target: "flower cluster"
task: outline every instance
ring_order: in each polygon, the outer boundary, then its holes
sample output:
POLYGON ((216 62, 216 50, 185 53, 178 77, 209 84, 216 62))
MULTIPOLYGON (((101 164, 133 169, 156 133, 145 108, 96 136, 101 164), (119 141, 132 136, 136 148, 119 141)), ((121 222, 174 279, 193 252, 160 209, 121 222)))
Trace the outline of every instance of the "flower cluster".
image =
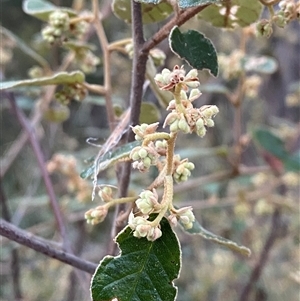
POLYGON ((156 165, 158 156, 159 156, 157 152, 154 147, 153 143, 152 143, 148 146, 135 147, 130 154, 130 158, 134 161, 132 165, 134 167, 133 168, 137 169, 142 172, 143 172, 147 171, 150 167, 152 165, 156 165))
POLYGON ((68 36, 72 35, 77 37, 83 34, 87 27, 85 22, 81 21, 76 23, 72 23, 68 12, 61 10, 56 10, 49 15, 48 25, 42 30, 42 38, 50 44, 52 44, 58 41, 63 42, 68 36))
POLYGON ((154 188, 153 192, 149 190, 144 190, 144 191, 140 193, 139 197, 135 202, 137 207, 143 214, 147 215, 151 213, 157 212, 160 208, 160 204, 158 202, 158 196, 156 191, 154 188))
POLYGON ((192 211, 194 209, 190 206, 186 207, 185 207, 178 209, 173 208, 172 211, 172 213, 168 218, 172 225, 176 226, 178 221, 179 221, 186 230, 191 229, 193 226, 194 221, 195 223, 195 217, 192 211))
POLYGON ((153 226, 149 220, 148 222, 147 217, 136 216, 136 218, 132 212, 129 216, 129 219, 128 224, 131 229, 134 230, 133 235, 138 238, 146 237, 149 241, 153 241, 161 237, 162 233, 159 226, 153 226))
POLYGON ((67 188, 68 192, 76 194, 76 198, 80 201, 85 201, 89 200, 92 189, 89 183, 80 177, 76 168, 77 163, 75 158, 72 156, 67 156, 60 154, 55 154, 51 160, 47 164, 47 169, 50 174, 55 172, 59 172, 67 178, 67 188))
POLYGON ((98 206, 98 207, 88 210, 85 214, 85 218, 89 224, 95 225, 102 222, 105 218, 107 216, 108 210, 105 206, 98 206))
POLYGON ((293 20, 299 20, 300 18, 300 3, 299 1, 291 0, 283 0, 278 3, 279 10, 273 15, 271 19, 263 19, 258 22, 256 27, 258 35, 263 36, 268 38, 272 35, 273 31, 273 24, 281 28, 283 28, 289 23, 293 20))
POLYGON ((75 51, 75 59, 76 63, 83 72, 87 74, 90 73, 92 73, 96 71, 96 66, 100 64, 100 60, 91 50, 84 48, 80 48, 76 50, 75 51))
POLYGON ((163 69, 161 74, 157 74, 154 79, 156 83, 160 89, 169 91, 173 91, 175 86, 178 84, 181 84, 183 89, 187 92, 189 86, 191 88, 196 88, 200 85, 199 81, 197 77, 197 71, 196 69, 192 69, 188 74, 184 74, 186 73, 183 66, 179 67, 178 65, 175 65, 172 71, 168 69, 167 68, 163 69))
MULTIPOLYGON (((170 131, 173 132, 183 131, 185 133, 190 133, 195 132, 198 136, 203 137, 206 133, 206 127, 214 127, 214 122, 212 118, 220 111, 215 105, 206 105, 199 108, 194 108, 192 105, 190 108, 186 107, 184 114, 178 110, 177 105, 172 111, 165 119, 164 127, 169 124, 170 128, 170 131)), ((184 104, 185 99, 184 97, 181 103, 184 104)), ((173 108, 169 106, 168 109, 173 108)))
POLYGON ((156 75, 155 80, 158 86, 163 90, 168 90, 175 93, 175 86, 180 85, 181 90, 180 91, 179 99, 171 100, 166 110, 172 110, 165 119, 164 126, 169 125, 171 132, 183 131, 185 133, 190 133, 195 132, 198 136, 203 137, 206 132, 206 127, 211 127, 215 125, 212 119, 219 111, 216 106, 203 106, 200 108, 194 108, 192 102, 200 96, 201 92, 197 88, 200 84, 197 75, 197 69, 192 69, 186 76, 183 67, 175 66, 172 71, 167 69, 163 69, 162 73, 156 75), (192 88, 188 98, 187 93, 189 87, 192 88))
POLYGON ((87 96, 87 92, 86 88, 79 84, 70 84, 68 85, 64 85, 61 90, 56 92, 55 95, 56 100, 60 103, 66 105, 68 105, 69 104, 71 100, 81 101, 87 96))
POLYGON ((159 123, 157 122, 158 123, 148 124, 144 123, 140 125, 135 125, 137 126, 132 127, 132 130, 135 134, 135 140, 143 140, 146 135, 150 134, 155 133, 155 132, 157 128, 159 123))
POLYGON ((223 77, 228 80, 234 79, 239 77, 243 70, 242 65, 242 61, 245 55, 244 51, 237 49, 236 49, 229 55, 224 54, 222 53, 218 54, 218 60, 220 68, 222 72, 223 77))
POLYGON ((188 162, 188 159, 185 159, 181 161, 179 161, 180 159, 179 155, 178 155, 174 157, 178 157, 174 160, 175 162, 175 166, 173 175, 174 179, 177 183, 187 181, 189 176, 191 175, 191 169, 192 171, 195 167, 195 166, 192 162, 188 162), (176 165, 177 158, 179 162, 176 165))

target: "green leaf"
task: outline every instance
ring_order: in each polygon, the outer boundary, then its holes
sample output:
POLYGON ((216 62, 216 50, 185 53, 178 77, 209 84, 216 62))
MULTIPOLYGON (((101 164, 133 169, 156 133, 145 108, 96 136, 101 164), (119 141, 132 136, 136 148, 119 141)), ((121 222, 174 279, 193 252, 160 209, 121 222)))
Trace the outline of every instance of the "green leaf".
POLYGON ((278 65, 277 61, 273 58, 268 56, 261 56, 257 57, 251 56, 247 56, 242 59, 242 67, 245 71, 252 72, 256 72, 266 74, 270 74, 274 73, 277 69, 278 65))
POLYGON ((193 228, 186 230, 186 229, 184 230, 190 234, 192 234, 199 235, 208 240, 210 240, 216 243, 226 247, 245 256, 250 256, 252 251, 248 248, 244 246, 239 245, 236 243, 230 240, 214 234, 202 227, 197 220, 193 223, 193 228))
POLYGON ((181 58, 185 59, 189 64, 191 66, 199 70, 208 69, 214 76, 218 76, 218 65, 217 54, 214 46, 211 41, 198 31, 193 30, 189 30, 185 33, 181 33, 178 27, 176 25, 172 30, 170 34, 169 39, 171 50, 181 58))
POLYGON ((107 256, 102 260, 92 279, 91 287, 92 301, 106 301, 115 299, 119 301, 174 301, 177 293, 177 290, 172 281, 177 278, 179 273, 181 262, 181 254, 178 240, 175 234, 171 228, 166 218, 162 218, 161 224, 162 236, 154 242, 149 241, 145 238, 138 238, 134 237, 132 231, 128 226, 118 235, 116 240, 121 251, 120 255, 115 257, 107 256))
MULTIPOLYGON (((178 0, 178 4, 180 8, 187 8, 197 6, 201 6, 214 3, 218 3, 223 0, 178 0)), ((161 1, 159 0, 137 0, 135 1, 149 4, 157 4, 161 1)))
POLYGON ((258 142, 259 146, 277 158, 281 160, 285 160, 289 155, 285 148, 285 146, 284 141, 269 130, 264 128, 259 128, 255 130, 254 129, 253 135, 254 139, 258 142))
POLYGON ((53 76, 37 78, 33 79, 25 80, 14 81, 0 82, 0 90, 10 89, 13 88, 25 86, 37 86, 52 85, 69 84, 82 83, 85 81, 85 77, 83 73, 79 71, 69 72, 61 72, 54 75, 53 76))
POLYGON ((237 26, 244 27, 248 26, 253 23, 257 21, 260 16, 263 7, 259 0, 232 0, 230 1, 223 1, 223 4, 211 5, 199 13, 198 17, 208 22, 217 27, 233 28, 237 26))
POLYGON ((283 161, 286 172, 287 171, 299 172, 300 170, 300 152, 299 152, 292 155, 288 155, 283 161))
MULTIPOLYGON (((146 24, 163 21, 173 12, 172 6, 166 1, 138 1, 142 2, 142 19, 144 24, 146 24)), ((131 1, 125 0, 113 0, 112 9, 115 15, 119 18, 123 20, 128 23, 131 23, 131 1)))
POLYGON ((261 147, 266 151, 271 154, 282 162, 284 166, 285 170, 289 171, 300 172, 300 153, 298 152, 291 154, 286 150, 284 141, 269 130, 264 128, 258 128, 253 132, 253 136, 256 141, 259 145, 261 147))
POLYGON ((223 0, 179 0, 178 3, 180 8, 187 8, 197 6, 201 6, 209 4, 214 4, 219 3, 223 0))
POLYGON ((49 2, 44 0, 25 0, 23 3, 23 11, 28 14, 37 18, 43 21, 48 21, 49 15, 56 10, 60 10, 67 13, 70 17, 74 17, 78 14, 73 10, 69 8, 61 7, 56 6, 49 2))
POLYGON ((142 102, 141 106, 141 110, 139 118, 140 123, 145 123, 149 124, 154 123, 160 120, 161 116, 160 112, 156 106, 152 103, 146 102, 142 102))
POLYGON ((9 39, 13 40, 22 51, 46 69, 50 69, 48 62, 41 56, 18 37, 13 33, 9 30, 1 26, 0 27, 0 33, 6 35, 9 39))
POLYGON ((210 93, 226 94, 230 94, 230 90, 225 86, 223 84, 217 83, 213 84, 212 82, 211 84, 207 83, 209 84, 204 84, 200 86, 200 88, 201 92, 210 93))
POLYGON ((110 166, 127 157, 129 157, 129 155, 132 149, 137 146, 141 145, 141 141, 134 141, 121 146, 117 148, 113 151, 112 152, 108 152, 101 157, 97 162, 93 162, 93 164, 81 173, 80 176, 84 179, 85 179, 93 175, 95 171, 96 165, 97 167, 98 172, 100 172, 106 169, 110 166))

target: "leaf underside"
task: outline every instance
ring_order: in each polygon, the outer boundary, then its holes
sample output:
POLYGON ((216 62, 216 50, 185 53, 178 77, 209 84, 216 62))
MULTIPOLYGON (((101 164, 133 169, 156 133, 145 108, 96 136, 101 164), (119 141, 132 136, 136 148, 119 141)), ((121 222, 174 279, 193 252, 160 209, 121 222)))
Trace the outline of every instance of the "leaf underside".
MULTIPOLYGON (((191 7, 207 5, 208 4, 220 3, 223 0, 178 0, 178 6, 183 9, 191 7)), ((137 0, 135 1, 149 4, 157 4, 161 2, 161 0, 137 0)))
POLYGON ((192 228, 190 229, 184 230, 190 234, 199 235, 208 240, 210 240, 216 243, 228 248, 245 256, 249 256, 251 255, 251 251, 248 247, 241 246, 234 242, 230 240, 214 234, 204 228, 200 225, 198 221, 195 221, 192 228))
POLYGON ((162 237, 153 242, 149 241, 145 238, 138 238, 134 237, 131 229, 127 226, 117 237, 117 242, 121 251, 121 255, 114 257, 110 256, 106 256, 101 262, 93 277, 91 285, 92 301, 109 301, 115 298, 119 301, 173 301, 177 294, 177 290, 172 281, 177 278, 179 273, 181 256, 179 245, 176 235, 171 228, 167 219, 163 218, 161 222, 162 237))
POLYGON ((98 172, 100 172, 104 170, 110 166, 115 163, 120 159, 125 157, 129 155, 132 149, 137 146, 141 145, 141 141, 133 141, 135 142, 128 143, 119 147, 117 147, 114 151, 110 152, 108 152, 101 157, 97 162, 93 162, 93 164, 81 173, 80 176, 84 179, 85 179, 93 175, 95 171, 96 167, 97 167, 98 172))
POLYGON ((24 80, 13 81, 1 82, 0 85, 0 90, 10 89, 13 88, 25 86, 27 87, 30 86, 34 86, 55 85, 72 84, 79 83, 79 84, 84 82, 85 80, 85 74, 80 71, 74 71, 72 72, 61 72, 48 77, 44 77, 24 80))

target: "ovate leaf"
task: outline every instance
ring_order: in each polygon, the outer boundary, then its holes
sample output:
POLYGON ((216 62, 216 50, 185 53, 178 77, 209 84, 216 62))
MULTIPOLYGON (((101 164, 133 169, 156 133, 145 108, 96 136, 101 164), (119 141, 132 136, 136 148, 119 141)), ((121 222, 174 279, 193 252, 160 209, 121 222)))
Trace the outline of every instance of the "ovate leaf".
MULTIPOLYGON (((197 6, 201 6, 214 3, 218 3, 222 1, 223 0, 179 0, 177 1, 180 8, 187 8, 197 6)), ((135 0, 138 2, 156 4, 157 4, 162 0, 135 0)))
POLYGON ((107 301, 111 300, 126 301, 174 301, 177 293, 177 290, 172 281, 177 278, 179 273, 181 262, 181 257, 178 239, 171 228, 167 219, 163 218, 161 222, 161 226, 162 236, 154 242, 150 241, 145 238, 134 238, 132 229, 127 226, 118 236, 116 240, 121 251, 120 255, 115 257, 107 256, 102 260, 93 277, 91 285, 92 301, 107 301))
POLYGON ((43 21, 48 21, 49 15, 56 10, 60 10, 66 12, 70 17, 74 17, 78 14, 73 10, 69 8, 62 7, 58 7, 52 4, 52 3, 45 0, 25 0, 23 3, 23 11, 28 14, 37 18, 43 21))
POLYGON ((285 147, 284 141, 279 137, 273 133, 269 130, 264 128, 257 128, 253 133, 254 138, 261 148, 270 153, 277 158, 283 160, 288 156, 288 153, 285 147))
POLYGON ((141 145, 141 141, 134 141, 121 146, 115 149, 114 151, 108 152, 102 156, 102 157, 97 160, 90 166, 79 175, 84 179, 88 178, 94 174, 95 170, 99 170, 97 171, 100 172, 106 169, 116 163, 120 160, 124 160, 125 158, 129 158, 129 155, 132 149, 137 146, 141 145))
POLYGON ((25 86, 36 86, 53 85, 83 83, 85 80, 85 76, 82 72, 78 71, 67 73, 69 72, 61 72, 54 75, 53 76, 37 78, 24 80, 14 81, 0 82, 0 90, 10 89, 13 88, 25 86))
POLYGON ((190 66, 198 70, 207 69, 215 76, 219 75, 218 74, 218 65, 217 54, 214 46, 211 41, 207 38, 201 33, 197 31, 193 30, 189 30, 182 34, 176 25, 172 30, 169 37, 169 41, 171 50, 181 58, 186 60, 190 66))
POLYGON ((230 240, 214 234, 202 227, 197 220, 193 223, 193 228, 186 230, 185 228, 185 231, 191 234, 199 235, 208 240, 210 240, 214 242, 230 249, 241 254, 246 256, 250 256, 252 251, 248 248, 244 246, 239 245, 236 243, 230 240))
POLYGON ((185 9, 183 8, 187 8, 197 6, 201 6, 205 5, 210 4, 220 3, 222 0, 178 0, 179 7, 185 9))
POLYGON ((266 74, 270 74, 274 73, 277 69, 278 65, 277 61, 273 58, 268 56, 261 56, 257 57, 251 56, 247 56, 242 59, 242 68, 246 71, 250 72, 254 72, 266 74))
POLYGON ((220 83, 209 83, 201 85, 201 92, 210 93, 225 94, 229 94, 230 92, 230 90, 224 85, 220 83))
POLYGON ((259 128, 252 132, 255 140, 263 150, 280 160, 286 170, 289 171, 300 172, 300 153, 298 152, 291 154, 286 150, 284 141, 269 130, 264 128, 259 128))
MULTIPOLYGON (((163 0, 164 1, 138 1, 142 2, 142 15, 143 23, 145 24, 163 21, 165 19, 173 12, 173 8, 167 1, 163 0)), ((131 1, 125 0, 113 0, 112 9, 115 15, 119 18, 123 20, 128 23, 131 23, 131 1)))
POLYGON ((211 5, 199 13, 198 17, 208 22, 217 27, 233 28, 237 26, 244 27, 248 26, 258 20, 260 16, 263 7, 259 0, 232 0, 230 1, 224 1, 219 4, 215 5, 211 5))

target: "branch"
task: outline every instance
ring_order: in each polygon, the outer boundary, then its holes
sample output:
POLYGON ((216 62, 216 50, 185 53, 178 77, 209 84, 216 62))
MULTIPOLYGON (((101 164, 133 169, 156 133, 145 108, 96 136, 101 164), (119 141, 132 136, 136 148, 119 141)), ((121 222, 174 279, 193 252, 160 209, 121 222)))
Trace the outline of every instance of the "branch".
MULTIPOLYGON (((12 275, 13 288, 15 300, 21 300, 23 299, 21 290, 20 277, 20 272, 19 259, 18 252, 14 247, 11 252, 11 277, 12 275)), ((1 178, 0 180, 0 200, 2 209, 2 213, 5 220, 9 222, 11 218, 9 210, 7 203, 6 195, 4 193, 1 178)))
MULTIPOLYGON (((133 61, 132 82, 131 80, 130 102, 131 111, 130 120, 130 124, 133 126, 139 124, 139 118, 142 99, 143 91, 143 87, 145 79, 146 66, 149 50, 143 49, 145 43, 143 33, 143 27, 141 9, 141 3, 136 2, 132 0, 132 20, 133 42, 134 52, 133 61)), ((120 195, 122 197, 126 197, 130 179, 131 166, 130 162, 126 162, 128 163, 124 163, 119 187, 120 195)), ((134 141, 134 133, 130 130, 127 136, 127 142, 134 141)))
POLYGON ((281 218, 281 214, 280 209, 276 208, 273 213, 271 226, 269 235, 266 241, 259 259, 254 268, 247 284, 244 288, 240 296, 239 301, 247 301, 249 298, 250 293, 253 287, 260 277, 262 273, 262 271, 266 264, 271 250, 277 238, 279 237, 278 232, 280 232, 280 230, 282 226, 281 218))
POLYGON ((28 247, 36 251, 58 260, 88 273, 93 274, 97 266, 96 264, 81 259, 69 253, 65 252, 61 250, 57 250, 53 248, 48 244, 40 241, 38 237, 32 234, 18 228, 10 223, 7 222, 0 218, 0 235, 5 237, 18 243, 28 247))
POLYGON ((100 44, 103 53, 104 75, 104 80, 105 96, 107 115, 109 123, 109 127, 112 132, 115 125, 115 118, 113 106, 111 96, 111 80, 110 59, 110 55, 109 46, 102 22, 99 16, 99 0, 93 0, 92 2, 93 6, 93 10, 94 18, 93 22, 100 44))
POLYGON ((6 93, 9 100, 12 108, 15 113, 18 120, 25 132, 27 134, 37 160, 46 188, 47 192, 49 196, 50 202, 56 221, 58 228, 63 240, 64 244, 68 243, 67 242, 67 234, 66 230, 61 213, 55 194, 51 180, 45 166, 45 162, 41 148, 38 142, 34 131, 29 122, 23 113, 18 107, 15 100, 13 93, 6 93))

